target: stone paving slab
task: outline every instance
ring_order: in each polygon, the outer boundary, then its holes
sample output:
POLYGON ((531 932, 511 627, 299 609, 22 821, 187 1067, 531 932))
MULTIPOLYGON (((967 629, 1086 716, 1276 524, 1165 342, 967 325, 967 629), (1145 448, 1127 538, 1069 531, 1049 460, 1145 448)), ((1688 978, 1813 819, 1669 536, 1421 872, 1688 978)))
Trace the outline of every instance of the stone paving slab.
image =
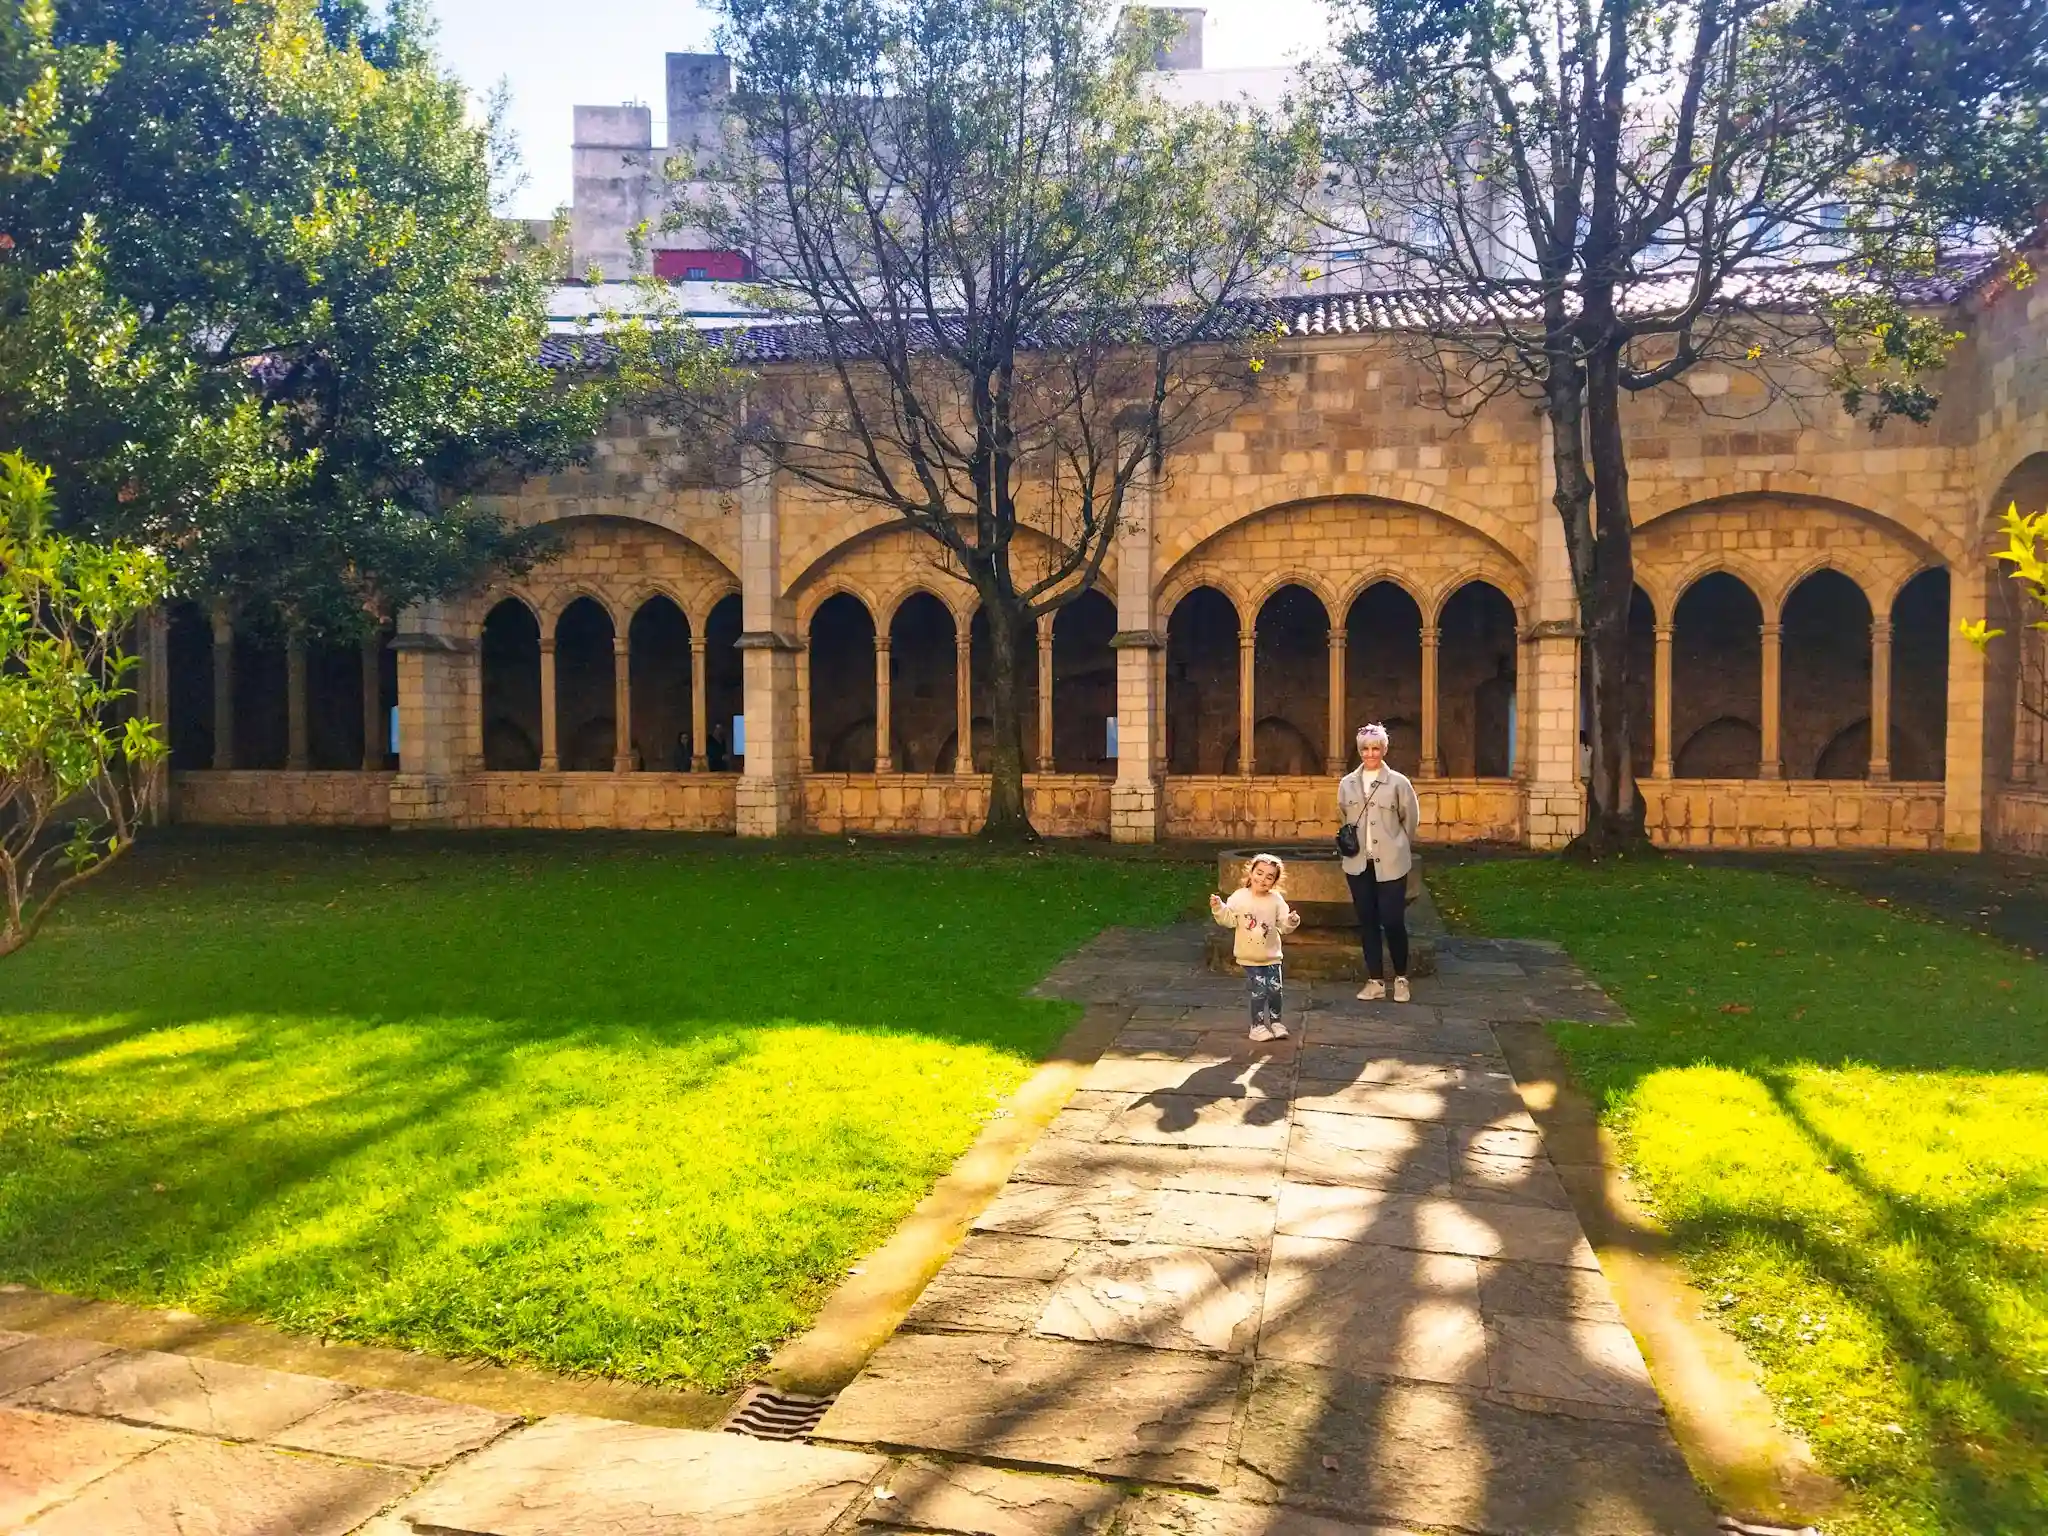
POLYGON ((1026 1332, 1034 1327, 1054 1297, 1054 1284, 1049 1280, 947 1271, 934 1278, 907 1314, 903 1326, 919 1330, 951 1330, 1007 1333, 1026 1332))
POLYGON ((22 1536, 301 1536, 345 1536, 413 1485, 413 1473, 278 1451, 259 1446, 180 1437, 134 1460, 95 1482, 80 1495, 24 1527, 22 1536))
POLYGON ((1293 1364, 1261 1364, 1246 1417, 1240 1456, 1248 1479, 1238 1491, 1356 1519, 1528 1536, 1710 1536, 1717 1524, 1665 1428, 1526 1411, 1449 1388, 1293 1364))
POLYGON ((1092 1142, 1045 1138, 1019 1164, 1011 1176, 1020 1182, 1074 1186, 1101 1184, 1132 1189, 1173 1189, 1274 1199, 1279 1191, 1284 1161, 1278 1150, 1255 1148, 1194 1148, 1155 1144, 1092 1142))
POLYGON ((1168 1145, 1281 1150, 1287 1141, 1287 1107, 1284 1098, 1246 1097, 1219 1098, 1195 1095, 1157 1093, 1142 1098, 1114 1118, 1102 1132, 1102 1139, 1168 1145))
POLYGON ((963 1463, 913 1462, 893 1470, 870 1500, 859 1522, 866 1526, 944 1533, 948 1536, 1096 1536, 1107 1531, 1124 1494, 1118 1485, 1053 1476, 1015 1472, 963 1463))
POLYGON ((1287 1508, 1187 1495, 1155 1494, 1131 1501, 1121 1513, 1114 1528, 1115 1536, 1413 1536, 1385 1525, 1361 1526, 1287 1508))
POLYGON ((1517 1259, 1595 1269, 1599 1266, 1573 1212, 1402 1195, 1380 1190, 1286 1183, 1278 1202, 1278 1231, 1283 1234, 1490 1258, 1517 1259))
POLYGON ((121 1352, 87 1364, 22 1395, 20 1401, 35 1406, 238 1439, 263 1440, 351 1394, 351 1388, 335 1381, 209 1359, 154 1351, 121 1352))
POLYGON ((332 1455, 418 1468, 435 1468, 486 1445, 521 1422, 517 1416, 405 1393, 369 1389, 335 1403, 269 1438, 276 1445, 332 1455))
POLYGON ((1244 1346, 1253 1331, 1259 1307, 1259 1269, 1255 1254, 1159 1244, 1128 1244, 1095 1248, 1083 1253, 1059 1283, 1037 1324, 1039 1334, 1083 1341, 1143 1344, 1153 1348, 1227 1353, 1244 1346))
POLYGON ((1283 1236, 1276 1238, 1264 1300, 1257 1348, 1260 1359, 1311 1364, 1338 1363, 1348 1370, 1475 1387, 1489 1385, 1488 1339, 1480 1314, 1478 1265, 1468 1257, 1283 1236))
POLYGON ((869 1485, 887 1464, 883 1458, 867 1453, 761 1441, 738 1435, 658 1428, 566 1415, 548 1419, 513 1434, 442 1474, 395 1512, 415 1528, 455 1536, 753 1536, 823 1536, 849 1510, 868 1499, 869 1485))
POLYGON ((0 1530, 13 1530, 37 1512, 64 1501, 104 1475, 163 1443, 165 1435, 117 1424, 0 1407, 0 1530))
POLYGON ((1224 1476, 1242 1367, 1235 1361, 1204 1354, 1048 1339, 902 1333, 890 1340, 835 1402, 815 1432, 820 1440, 932 1451, 1002 1462, 1214 1489, 1224 1476))
POLYGON ((91 1362, 102 1360, 114 1353, 110 1346, 90 1340, 59 1337, 44 1337, 16 1333, 6 1336, 14 1341, 0 1348, 0 1397, 17 1396, 91 1362))

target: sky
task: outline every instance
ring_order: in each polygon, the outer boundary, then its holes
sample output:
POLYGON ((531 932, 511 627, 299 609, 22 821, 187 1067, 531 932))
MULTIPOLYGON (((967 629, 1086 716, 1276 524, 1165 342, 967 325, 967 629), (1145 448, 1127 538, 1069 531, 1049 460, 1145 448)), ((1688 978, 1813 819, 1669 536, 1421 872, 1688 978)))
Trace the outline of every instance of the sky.
MULTIPOLYGON (((511 123, 521 151, 526 182, 501 212, 520 217, 545 218, 570 199, 570 152, 573 105, 637 101, 654 107, 657 142, 663 135, 664 55, 670 51, 710 51, 714 26, 710 13, 680 0, 432 0, 439 20, 439 47, 446 64, 480 95, 504 80, 511 90, 511 123)), ((1205 63, 1209 68, 1270 66, 1293 62, 1316 45, 1323 28, 1321 0, 1209 0, 1204 37, 1205 63)))

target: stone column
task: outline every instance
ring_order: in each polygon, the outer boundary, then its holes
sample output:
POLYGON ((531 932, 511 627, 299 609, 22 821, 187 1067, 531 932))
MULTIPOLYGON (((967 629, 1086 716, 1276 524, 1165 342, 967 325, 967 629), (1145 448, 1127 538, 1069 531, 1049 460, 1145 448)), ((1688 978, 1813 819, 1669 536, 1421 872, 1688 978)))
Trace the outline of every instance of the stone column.
POLYGON ((295 635, 287 640, 286 657, 288 747, 286 769, 304 773, 310 765, 307 673, 308 658, 304 639, 295 635))
POLYGON ((690 641, 691 665, 691 758, 688 766, 692 771, 703 772, 708 770, 708 642, 702 634, 692 634, 690 641))
POLYGON ((1255 653, 1256 637, 1254 620, 1243 622, 1240 632, 1240 655, 1238 712, 1239 716, 1239 759, 1238 772, 1241 777, 1250 777, 1256 769, 1255 741, 1256 708, 1255 689, 1255 653))
POLYGON ((1348 633, 1343 627, 1332 623, 1328 639, 1328 743, 1326 770, 1332 776, 1346 772, 1349 761, 1345 713, 1346 697, 1345 676, 1348 633))
POLYGON ((1164 828, 1164 720, 1162 703, 1165 638, 1158 630, 1155 610, 1154 571, 1157 552, 1153 526, 1156 486, 1149 466, 1136 475, 1127 494, 1117 538, 1117 632, 1111 642, 1117 665, 1118 760, 1111 796, 1111 838, 1118 843, 1158 842, 1164 828))
POLYGON ((1654 740, 1652 777, 1668 780, 1674 776, 1673 744, 1673 648, 1675 624, 1660 621, 1654 628, 1655 639, 1653 696, 1654 740))
MULTIPOLYGON (((1954 851, 1976 851, 1983 846, 1987 804, 1986 791, 1988 658, 1961 636, 1960 625, 1952 620, 1948 632, 1948 680, 1944 762, 1942 843, 1954 851)), ((1984 562, 1972 561, 1951 570, 1951 616, 1978 616, 1987 612, 1990 600, 1984 562)))
POLYGON ((1782 777, 1781 726, 1782 658, 1782 625, 1776 621, 1761 625, 1762 649, 1762 713, 1760 778, 1773 781, 1782 777))
POLYGON ((798 770, 800 774, 808 774, 814 771, 812 731, 812 715, 811 656, 806 635, 794 664, 797 696, 796 711, 798 770))
POLYGON ((1037 769, 1040 774, 1052 774, 1055 770, 1053 695, 1053 616, 1045 614, 1037 622, 1038 697, 1037 702, 1037 769))
POLYGON ((1888 782, 1891 776, 1889 745, 1891 701, 1892 627, 1889 618, 1873 619, 1871 634, 1871 730, 1868 778, 1871 782, 1888 782))
MULTIPOLYGON (((362 771, 381 771, 385 768, 388 752, 389 727, 382 703, 381 679, 382 633, 374 632, 360 641, 361 713, 363 736, 362 771)), ((477 766, 481 766, 481 740, 482 718, 480 707, 473 715, 471 734, 477 766)))
POLYGON ((893 744, 891 654, 891 638, 878 633, 875 645, 875 716, 876 724, 875 771, 878 775, 894 772, 893 744))
POLYGON ((234 768, 235 712, 234 707, 234 630, 229 610, 224 606, 216 606, 212 614, 213 729, 213 768, 219 772, 234 768))
MULTIPOLYGON (((476 639, 461 626, 459 609, 431 602, 401 613, 392 645, 399 662, 399 728, 400 770, 393 778, 389 802, 393 827, 459 824, 466 815, 466 787, 462 777, 470 762, 468 746, 474 735, 482 698, 473 683, 479 676, 476 639)), ((544 712, 551 714, 550 693, 544 695, 544 712)), ((544 664, 553 657, 544 651, 544 664)))
MULTIPOLYGON (((168 616, 162 608, 152 608, 137 622, 136 643, 140 663, 135 710, 143 719, 156 727, 156 738, 168 749, 170 742, 169 678, 168 673, 168 616)), ((146 824, 159 825, 169 819, 171 809, 169 795, 169 761, 161 758, 147 781, 147 789, 140 808, 146 824)))
POLYGON ((541 742, 540 771, 557 772, 560 766, 558 748, 557 717, 556 643, 553 635, 546 635, 540 641, 541 742))
POLYGON ((746 752, 736 798, 736 829, 741 836, 778 836, 796 830, 802 809, 797 732, 797 664, 801 648, 781 576, 779 509, 776 483, 764 452, 751 446, 745 451, 739 495, 743 633, 739 640, 745 671, 746 752))
POLYGON ((1537 545, 1529 626, 1524 635, 1528 671, 1527 706, 1517 721, 1526 772, 1523 800, 1523 837, 1532 848, 1555 848, 1565 846, 1583 828, 1585 801, 1579 754, 1580 717, 1578 613, 1563 525, 1552 499, 1555 490, 1549 421, 1537 418, 1538 487, 1529 520, 1537 545))
POLYGON ((1518 633, 1516 711, 1515 772, 1525 783, 1533 777, 1535 761, 1535 710, 1537 663, 1537 648, 1533 632, 1526 628, 1518 633))
POLYGON ((613 642, 615 711, 615 748, 614 771, 621 774, 632 771, 630 659, 630 636, 615 634, 613 642))
POLYGON ((1427 779, 1440 777, 1442 772, 1438 740, 1438 708, 1440 631, 1435 624, 1426 624, 1421 631, 1421 762, 1419 766, 1419 776, 1427 779))
POLYGON ((956 752, 954 774, 964 774, 973 772, 972 744, 971 619, 959 618, 956 622, 956 752))

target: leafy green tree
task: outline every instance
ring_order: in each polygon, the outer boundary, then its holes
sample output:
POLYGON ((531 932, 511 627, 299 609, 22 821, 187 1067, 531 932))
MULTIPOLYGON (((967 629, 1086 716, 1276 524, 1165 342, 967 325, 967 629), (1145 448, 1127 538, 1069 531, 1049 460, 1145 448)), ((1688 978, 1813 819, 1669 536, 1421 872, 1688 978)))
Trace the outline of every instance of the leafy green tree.
POLYGON ((764 370, 746 394, 745 435, 772 468, 802 487, 886 512, 929 540, 935 560, 972 586, 989 621, 993 736, 989 837, 1030 836, 1023 786, 1023 707, 1034 623, 1093 584, 1146 467, 1249 388, 1252 362, 1241 309, 1288 247, 1288 209, 1313 169, 1303 141, 1243 115, 1172 108, 1150 96, 1139 79, 1163 38, 1157 22, 1116 29, 1096 0, 723 0, 721 40, 741 79, 724 148, 682 173, 709 188, 679 211, 680 222, 756 256, 759 300, 798 327, 799 375, 764 370))
POLYGON ((492 212, 494 134, 435 61, 428 36, 407 6, 373 28, 364 7, 339 0, 243 0, 232 7, 187 0, 61 0, 49 35, 59 93, 49 126, 59 148, 31 173, 0 182, 0 228, 12 245, 0 262, 0 438, 57 467, 59 526, 95 536, 141 540, 163 551, 180 591, 280 614, 297 627, 339 632, 543 551, 541 538, 477 510, 467 498, 495 476, 546 472, 583 454, 617 390, 596 375, 564 382, 540 362, 553 253, 509 237, 492 212))
POLYGON ((1627 706, 1627 616, 1634 583, 1623 400, 1707 365, 1750 372, 1775 391, 1798 393, 1818 379, 1876 425, 1896 415, 1924 421, 1935 407, 1930 381, 1952 342, 1936 278, 1944 249, 2026 230, 2047 186, 2038 139, 2048 73, 2039 6, 1985 0, 2014 24, 1994 37, 1957 26, 1927 52, 1888 34, 1899 9, 1861 0, 1841 9, 1817 0, 1335 0, 1340 62, 1323 73, 1318 96, 1337 174, 1328 218, 1371 252, 1377 280, 1410 289, 1428 320, 1411 338, 1451 409, 1469 412, 1505 395, 1529 399, 1549 418, 1556 507, 1564 526, 1583 637, 1592 764, 1585 849, 1596 853, 1643 841, 1643 807, 1633 780, 1627 706), (2020 51, 1994 59, 1998 36, 2020 51))
POLYGON ((0 958, 26 945, 67 891, 106 868, 131 846, 166 749, 154 726, 131 711, 129 679, 136 664, 119 639, 166 590, 165 565, 154 552, 131 545, 71 538, 52 531, 49 473, 15 453, 0 454, 0 875, 6 905, 0 912, 0 958))

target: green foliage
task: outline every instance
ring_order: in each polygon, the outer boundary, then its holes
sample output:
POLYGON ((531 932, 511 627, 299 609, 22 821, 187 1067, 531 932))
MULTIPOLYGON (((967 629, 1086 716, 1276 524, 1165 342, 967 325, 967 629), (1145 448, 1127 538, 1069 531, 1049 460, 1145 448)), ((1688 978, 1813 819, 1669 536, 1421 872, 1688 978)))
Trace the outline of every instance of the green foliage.
POLYGON ((1484 933, 1559 939, 1629 1012, 1633 1028, 1554 1025, 1575 1072, 1604 1108, 1637 1182, 1726 1327, 1756 1362, 1778 1410, 1852 1492, 1850 1506, 1826 1523, 1839 1536, 1968 1536, 2048 1530, 2048 1144, 2038 1132, 2048 1114, 2048 969, 1998 945, 1790 875, 1687 865, 1674 858, 1615 868, 1520 860, 1440 870, 1431 880, 1451 911, 1484 933))
POLYGON ((126 710, 135 659, 121 648, 120 635, 165 591, 162 564, 153 552, 118 543, 100 544, 52 533, 49 473, 15 453, 0 454, 0 879, 4 879, 5 909, 0 914, 0 956, 11 954, 32 938, 57 901, 76 883, 100 871, 133 843, 140 810, 166 750, 152 725, 126 710), (54 821, 67 813, 74 818, 67 835, 52 835, 54 821), (52 871, 62 872, 45 892, 37 886, 52 871))
POLYGON ((0 267, 0 434, 58 468, 60 524, 100 537, 142 539, 163 551, 180 590, 260 609, 284 606, 299 628, 346 633, 405 603, 459 585, 493 562, 519 566, 542 551, 536 537, 476 511, 466 498, 496 475, 547 471, 583 453, 613 396, 601 381, 563 383, 539 362, 553 256, 512 236, 492 215, 492 127, 469 122, 466 93, 435 64, 426 34, 405 7, 379 27, 361 6, 296 0, 142 6, 73 0, 56 14, 57 155, 0 187, 0 224, 13 244, 0 267))
POLYGON ((375 839, 201 841, 167 833, 61 917, 0 983, 0 1280, 271 1321, 297 1331, 554 1369, 721 1390, 741 1381, 925 1195, 1079 1011, 1022 996, 1063 954, 1109 923, 1166 920, 1202 889, 1192 866, 1070 853, 1000 858, 963 846, 735 846, 730 839, 476 836, 453 846, 375 839))

